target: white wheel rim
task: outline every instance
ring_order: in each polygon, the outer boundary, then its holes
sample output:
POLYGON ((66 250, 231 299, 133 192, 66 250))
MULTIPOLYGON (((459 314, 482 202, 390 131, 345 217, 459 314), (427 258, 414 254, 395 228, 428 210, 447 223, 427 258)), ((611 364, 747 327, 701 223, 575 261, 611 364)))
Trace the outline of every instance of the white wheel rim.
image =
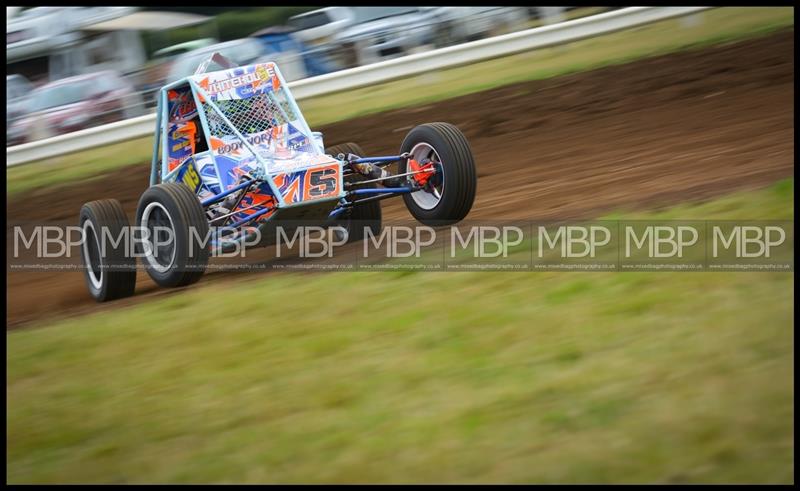
POLYGON ((434 208, 441 202, 441 198, 443 194, 445 178, 444 171, 439 155, 433 147, 426 143, 417 143, 411 150, 411 158, 419 163, 426 158, 432 160, 438 168, 437 171, 441 173, 441 185, 432 187, 432 192, 425 190, 421 190, 411 193, 411 197, 418 206, 425 210, 430 210, 434 208))
POLYGON ((165 214, 169 222, 169 227, 172 231, 172 252, 169 263, 165 266, 160 263, 155 254, 155 248, 152 241, 144 244, 145 248, 144 255, 145 259, 152 269, 160 273, 168 271, 175 261, 176 245, 174 242, 176 238, 174 222, 171 216, 164 206, 157 202, 152 202, 145 207, 142 214, 141 221, 141 227, 150 230, 150 218, 154 211, 159 210, 165 214))
POLYGON ((95 244, 97 245, 98 253, 102 259, 101 249, 99 239, 91 220, 85 220, 83 226, 83 242, 82 246, 88 277, 94 289, 99 290, 101 289, 104 275, 102 267, 99 272, 94 271, 88 245, 89 244, 88 233, 88 229, 91 229, 95 244))

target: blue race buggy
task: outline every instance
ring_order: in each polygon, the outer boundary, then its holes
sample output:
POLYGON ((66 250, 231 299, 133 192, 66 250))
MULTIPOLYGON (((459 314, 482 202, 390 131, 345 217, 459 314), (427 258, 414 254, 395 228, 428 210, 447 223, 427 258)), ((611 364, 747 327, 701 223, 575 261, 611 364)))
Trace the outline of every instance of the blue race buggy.
POLYGON ((431 123, 413 127, 402 142, 399 155, 367 157, 355 142, 324 148, 322 134, 311 131, 276 64, 267 63, 238 67, 217 53, 204 62, 193 75, 161 88, 158 94, 155 135, 149 188, 142 194, 136 211, 137 255, 121 244, 102 240, 105 235, 113 237, 131 227, 119 201, 112 199, 89 202, 81 208, 80 225, 84 231, 81 252, 88 292, 99 302, 133 295, 136 281, 136 256, 140 257, 149 276, 162 287, 186 286, 201 279, 211 255, 250 243, 254 234, 266 238, 277 224, 308 223, 345 230, 347 241, 363 240, 367 230, 378 236, 381 226, 381 200, 402 195, 409 212, 421 223, 432 226, 447 225, 463 220, 473 205, 477 178, 473 156, 466 138, 453 124, 431 123), (159 233, 166 231, 169 240, 158 241, 159 233), (206 71, 212 63, 223 70, 206 71))

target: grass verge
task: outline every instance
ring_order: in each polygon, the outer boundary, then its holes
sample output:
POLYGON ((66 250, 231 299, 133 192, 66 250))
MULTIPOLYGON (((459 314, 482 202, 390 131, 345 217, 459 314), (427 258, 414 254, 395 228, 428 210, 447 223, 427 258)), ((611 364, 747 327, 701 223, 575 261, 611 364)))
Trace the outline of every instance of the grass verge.
MULTIPOLYGON (((793 482, 793 273, 659 273, 346 273, 278 275, 204 286, 137 306, 7 334, 7 481, 16 482, 793 482)), ((792 219, 793 180, 764 189, 655 213, 620 214, 613 218, 792 219)))
MULTIPOLYGON (((313 127, 400 107, 428 103, 527 80, 542 79, 603 66, 628 62, 641 58, 689 48, 696 48, 719 42, 752 36, 793 25, 793 7, 727 7, 715 9, 696 15, 691 22, 684 18, 675 19, 552 48, 533 51, 354 90, 303 100, 301 105, 309 124, 313 127)), ((149 162, 152 151, 152 137, 63 156, 7 169, 7 194, 12 195, 34 188, 85 178, 138 162, 149 162)))

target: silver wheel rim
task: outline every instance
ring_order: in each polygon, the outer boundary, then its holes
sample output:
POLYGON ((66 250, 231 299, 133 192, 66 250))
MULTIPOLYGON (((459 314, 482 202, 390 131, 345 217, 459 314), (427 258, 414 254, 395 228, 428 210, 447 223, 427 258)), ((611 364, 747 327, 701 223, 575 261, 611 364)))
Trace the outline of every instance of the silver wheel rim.
POLYGON ((141 226, 145 229, 150 230, 150 238, 156 232, 150 228, 157 226, 163 226, 164 217, 169 224, 169 228, 172 232, 171 251, 168 253, 170 260, 165 264, 159 261, 158 255, 154 254, 155 248, 152 241, 144 244, 145 248, 144 255, 145 259, 152 269, 160 273, 168 271, 175 261, 176 246, 175 241, 175 231, 174 222, 171 216, 164 206, 157 202, 152 202, 147 205, 142 214, 141 221, 141 226), (151 217, 153 222, 158 222, 151 224, 151 217))
MULTIPOLYGON (((102 287, 103 278, 104 274, 101 267, 99 272, 95 270, 92 264, 92 257, 89 250, 90 237, 87 230, 91 229, 92 236, 95 237, 93 241, 97 248, 98 255, 100 255, 101 248, 97 234, 91 220, 85 220, 83 226, 83 242, 82 246, 88 278, 95 290, 100 290, 102 287)), ((99 256, 97 262, 101 262, 99 256)))
POLYGON ((440 157, 434 148, 430 145, 426 143, 417 143, 411 150, 411 158, 419 163, 425 159, 429 159, 434 162, 437 168, 437 172, 441 174, 441 180, 439 185, 428 184, 430 191, 426 189, 421 190, 411 193, 411 197, 418 206, 425 210, 429 210, 433 209, 441 202, 441 198, 443 194, 445 178, 443 168, 440 157))

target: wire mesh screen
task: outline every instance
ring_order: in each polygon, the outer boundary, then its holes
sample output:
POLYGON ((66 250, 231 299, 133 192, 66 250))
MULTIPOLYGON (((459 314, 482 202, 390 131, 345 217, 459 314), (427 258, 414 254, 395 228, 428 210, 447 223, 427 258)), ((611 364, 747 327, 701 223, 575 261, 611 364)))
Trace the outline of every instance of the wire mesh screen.
MULTIPOLYGON (((268 130, 291 122, 295 122, 299 119, 281 90, 277 93, 267 92, 257 94, 245 99, 219 100, 215 102, 222 112, 239 132, 245 135, 250 135, 268 130)), ((203 102, 211 136, 220 138, 234 136, 234 132, 208 102, 203 102)))
POLYGON ((252 152, 236 135, 233 128, 239 131, 270 168, 275 160, 292 160, 297 158, 308 159, 300 156, 299 152, 315 155, 322 152, 314 145, 313 136, 304 132, 305 124, 301 115, 295 111, 284 90, 258 92, 247 98, 214 101, 217 107, 231 123, 232 127, 227 124, 219 113, 206 101, 202 103, 207 119, 210 137, 222 140, 224 144, 214 150, 216 154, 229 156, 239 160, 253 158, 252 152))

